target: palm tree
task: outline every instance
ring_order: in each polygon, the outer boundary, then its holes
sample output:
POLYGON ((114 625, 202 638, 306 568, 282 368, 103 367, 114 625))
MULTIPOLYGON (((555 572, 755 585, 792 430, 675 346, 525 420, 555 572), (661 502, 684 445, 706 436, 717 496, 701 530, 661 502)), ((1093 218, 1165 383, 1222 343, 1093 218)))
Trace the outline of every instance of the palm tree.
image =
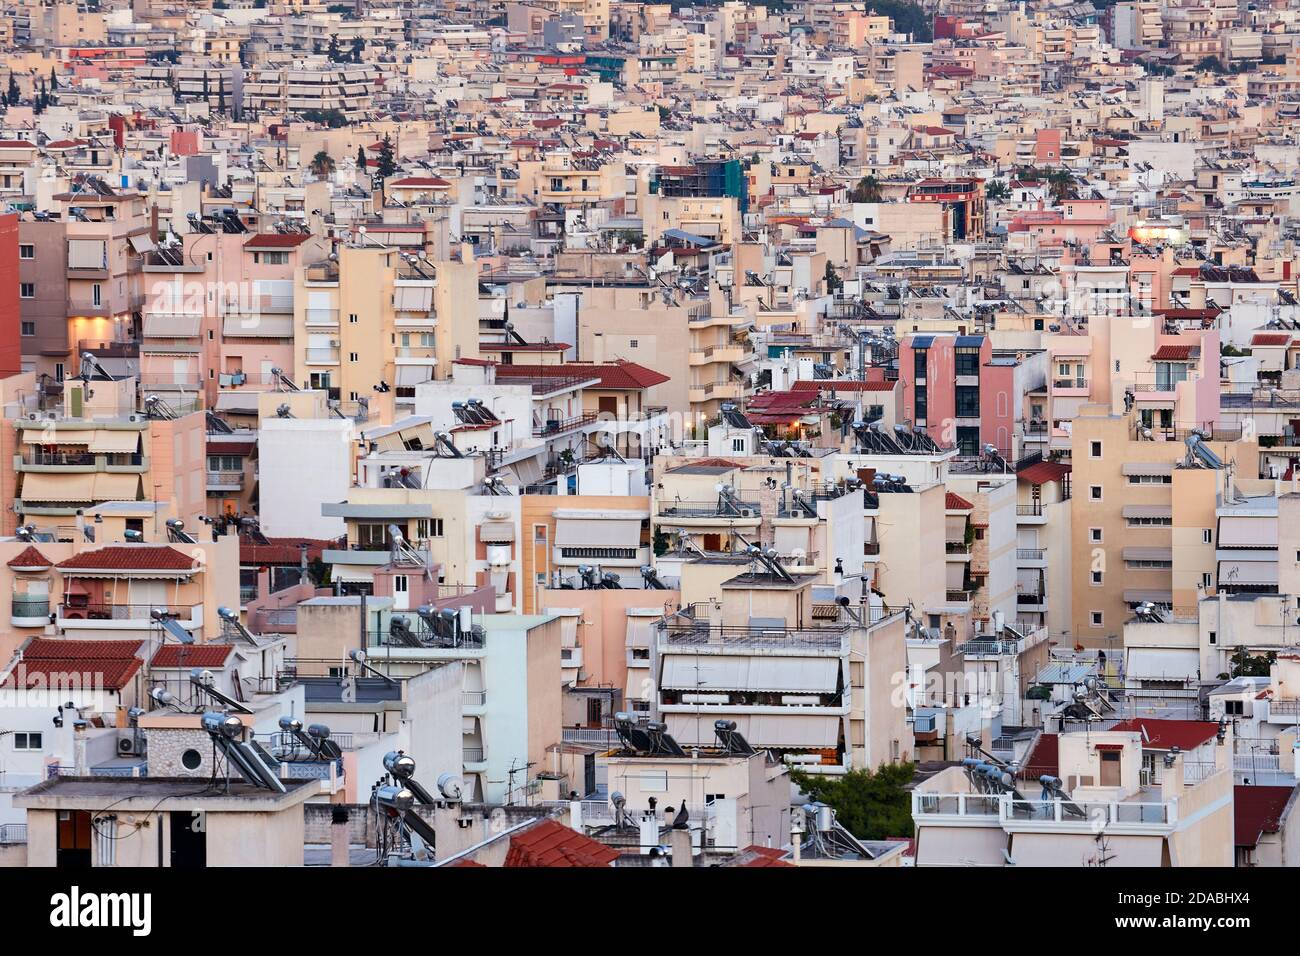
POLYGON ((335 164, 333 160, 325 150, 320 150, 314 156, 309 167, 313 174, 322 178, 332 173, 335 168, 335 164))
POLYGON ((859 181, 857 185, 850 193, 848 198, 851 202, 866 203, 878 203, 882 201, 882 194, 879 182, 873 175, 868 175, 859 181))
POLYGON ((1061 168, 1052 171, 1048 177, 1051 196, 1056 203, 1064 200, 1078 198, 1073 176, 1068 170, 1061 168))
POLYGON ((985 195, 986 199, 990 201, 1006 201, 1010 196, 1010 190, 1008 184, 1002 180, 991 180, 986 184, 985 195))

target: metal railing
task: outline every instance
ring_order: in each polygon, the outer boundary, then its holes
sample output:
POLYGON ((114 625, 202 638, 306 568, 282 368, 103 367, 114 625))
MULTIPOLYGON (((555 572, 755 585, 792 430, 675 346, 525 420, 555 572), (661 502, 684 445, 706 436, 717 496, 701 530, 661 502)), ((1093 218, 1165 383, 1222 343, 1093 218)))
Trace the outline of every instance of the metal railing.
POLYGON ((189 620, 193 612, 192 607, 165 607, 161 605, 143 604, 115 604, 95 603, 77 604, 62 603, 57 606, 60 619, 111 620, 150 620, 154 609, 162 609, 170 616, 183 620, 189 620))
POLYGON ((769 648, 802 647, 842 650, 847 642, 847 625, 831 625, 818 629, 761 628, 736 625, 712 625, 706 620, 687 625, 670 622, 661 633, 662 640, 671 645, 700 645, 711 644, 736 647, 769 648))
POLYGON ((27 824, 2 824, 0 827, 0 845, 11 845, 26 844, 28 841, 27 830, 27 824))
POLYGON ((1018 560, 1043 560, 1045 555, 1044 549, 1034 549, 1018 548, 1016 552, 1016 556, 1018 560))
POLYGON ((483 747, 463 747, 463 764, 476 763, 483 762, 485 758, 485 752, 483 747))
POLYGON ((596 421, 597 415, 594 411, 570 418, 561 420, 549 420, 541 425, 535 425, 533 429, 533 437, 539 437, 557 435, 579 428, 596 421))
POLYGON ((36 598, 16 594, 12 596, 11 607, 11 616, 24 618, 48 617, 50 603, 48 597, 36 598))

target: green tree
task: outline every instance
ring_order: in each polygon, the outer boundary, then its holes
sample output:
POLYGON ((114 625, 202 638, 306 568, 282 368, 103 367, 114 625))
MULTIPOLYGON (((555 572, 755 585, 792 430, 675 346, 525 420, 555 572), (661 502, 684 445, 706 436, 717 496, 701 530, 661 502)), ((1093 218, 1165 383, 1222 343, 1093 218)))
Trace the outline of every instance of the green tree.
POLYGON ((986 199, 990 201, 1005 201, 1010 198, 1011 193, 1008 184, 1002 180, 991 180, 986 184, 985 193, 986 199))
POLYGON ((878 203, 882 201, 882 193, 880 185, 874 175, 868 175, 860 180, 858 184, 850 192, 848 197, 850 202, 861 203, 878 203))
POLYGON ((1251 676, 1269 676, 1272 664, 1277 660, 1277 653, 1270 651, 1266 655, 1252 656, 1243 648, 1232 655, 1230 659, 1232 677, 1251 676))
POLYGON ((837 293, 844 285, 843 281, 839 276, 833 264, 829 260, 826 264, 825 275, 825 281, 827 292, 831 294, 837 293))
POLYGON ((56 91, 60 88, 55 67, 52 66, 50 73, 50 91, 56 91))
POLYGON ((21 94, 13 72, 10 72, 7 91, 7 101, 8 105, 18 105, 21 99, 21 94))
POLYGON ((873 0, 868 5, 872 13, 891 17, 896 32, 912 34, 913 40, 917 42, 930 42, 933 38, 932 19, 919 4, 905 0, 873 0))
POLYGON ((1055 202, 1077 198, 1077 192, 1073 176, 1068 170, 1062 168, 1053 170, 1048 177, 1050 195, 1055 202))
POLYGON ((312 173, 318 177, 323 177, 327 176, 335 170, 335 162, 325 150, 320 150, 314 156, 309 166, 312 173))
POLYGON ((364 146, 359 146, 357 154, 356 163, 358 169, 364 171, 367 167, 368 164, 364 146))
POLYGON ((911 837, 914 828, 910 812, 910 794, 905 788, 913 779, 914 764, 909 763, 896 764, 882 764, 877 770, 857 769, 836 777, 810 774, 797 770, 791 770, 791 778, 812 800, 825 803, 835 809, 838 822, 860 840, 878 840, 893 837, 911 837))
POLYGON ((350 61, 355 64, 362 64, 362 57, 365 47, 365 39, 358 37, 353 40, 349 56, 350 61))
POLYGON ((390 135, 386 134, 381 142, 376 164, 376 172, 381 179, 387 179, 398 171, 393 144, 390 135))
POLYGON ((339 62, 342 58, 340 49, 338 36, 333 33, 330 37, 327 50, 327 57, 332 62, 339 62))

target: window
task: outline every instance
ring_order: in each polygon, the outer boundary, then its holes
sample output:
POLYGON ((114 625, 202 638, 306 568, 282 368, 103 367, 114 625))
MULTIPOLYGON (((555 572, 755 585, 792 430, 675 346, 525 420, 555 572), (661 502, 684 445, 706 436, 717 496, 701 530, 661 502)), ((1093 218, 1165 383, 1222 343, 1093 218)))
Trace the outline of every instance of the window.
POLYGON ((357 324, 359 320, 358 319, 358 315, 354 313, 350 313, 348 320, 350 324, 357 324))
POLYGON ((1089 528, 1089 538, 1092 543, 1103 543, 1103 529, 1094 527, 1095 528, 1089 528))
POLYGON ((1103 612, 1099 611, 1092 611, 1090 614, 1090 625, 1094 627, 1099 627, 1103 626, 1103 612))
POLYGON ((979 372, 979 349, 971 348, 957 348, 955 352, 955 374, 959 376, 977 376, 979 372))
POLYGON ((1212 646, 1217 645, 1217 631, 1208 631, 1208 643, 1212 646))
POLYGON ((16 732, 14 735, 14 751, 41 751, 43 744, 43 735, 39 732, 16 732))
POLYGON ((1102 442, 1094 440, 1090 442, 1090 457, 1096 459, 1102 458, 1102 442))
POLYGON ((20 298, 29 299, 35 298, 34 283, 28 282, 20 282, 20 298))
POLYGON ((1163 570, 1172 568, 1172 561, 1138 559, 1140 560, 1126 560, 1125 565, 1128 570, 1163 570))
POLYGON ((1091 485, 1089 488, 1089 498, 1093 501, 1103 501, 1103 489, 1101 485, 1091 485))
POLYGON ((19 249, 19 255, 20 259, 31 260, 35 258, 35 249, 33 244, 20 244, 19 249))
POLYGON ((1224 700, 1224 714, 1230 716, 1244 716, 1244 702, 1241 700, 1224 700))
POLYGON ((220 471, 242 471, 243 467, 243 459, 235 455, 209 455, 207 467, 209 471, 217 472, 220 471))
POLYGON ((1134 485, 1171 484, 1172 480, 1172 475, 1131 475, 1127 476, 1127 484, 1134 485))
POLYGON ((742 438, 733 438, 732 442, 733 452, 742 453, 746 450, 746 440, 742 438))
POLYGON ((36 332, 36 324, 32 321, 23 321, 20 323, 21 327, 21 335, 26 336, 35 336, 36 332))
POLYGON ((1091 572, 1091 583, 1095 586, 1099 586, 1103 584, 1103 572, 1095 570, 1091 572))
POLYGON ((1132 528, 1154 526, 1171 526, 1171 517, 1131 517, 1126 520, 1126 526, 1132 528))
POLYGON ((98 283, 92 284, 92 304, 97 307, 102 305, 102 286, 98 283))
POLYGON ((1203 530, 1203 543, 1208 544, 1213 543, 1213 530, 1208 528, 1203 530))
POLYGON ((1209 588, 1213 586, 1213 577, 1211 572, 1203 572, 1201 582, 1202 587, 1209 588))
POLYGON ((359 353, 353 352, 349 352, 349 362, 356 363, 359 359, 359 353))
POLYGON ((639 344, 639 340, 635 339, 629 339, 629 348, 637 348, 639 344))
POLYGON ((955 391, 955 415, 960 418, 978 418, 980 414, 980 391, 978 386, 969 386, 957 385, 955 391))
POLYGON ((282 251, 268 251, 270 252, 253 253, 254 263, 273 265, 284 265, 289 263, 289 256, 288 252, 282 251))

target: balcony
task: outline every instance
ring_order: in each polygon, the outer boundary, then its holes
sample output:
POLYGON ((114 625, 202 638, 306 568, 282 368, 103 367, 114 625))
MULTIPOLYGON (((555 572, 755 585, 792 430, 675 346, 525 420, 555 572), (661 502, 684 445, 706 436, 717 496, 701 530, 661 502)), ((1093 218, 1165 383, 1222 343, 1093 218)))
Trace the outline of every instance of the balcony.
POLYGON ((947 589, 945 593, 945 599, 948 604, 969 604, 972 599, 973 592, 968 590, 947 589))
POLYGON ((1089 392, 1089 381, 1085 378, 1053 378, 1052 383, 1053 391, 1057 394, 1063 396, 1087 396, 1089 392))
POLYGON ((580 429, 597 421, 597 413, 590 412, 566 419, 550 419, 540 425, 533 425, 533 437, 553 437, 565 434, 580 429))
POLYGON ((1046 520, 1046 516, 1044 512, 1042 501, 1036 501, 1034 502, 1017 504, 1016 513, 1022 524, 1043 524, 1046 520))
MULTIPOLYGON (((78 340, 78 353, 91 352, 98 358, 139 359, 139 343, 128 341, 112 341, 78 340)), ((105 308, 99 312, 83 313, 76 314, 95 314, 113 315, 112 309, 105 308)))
POLYGON ((685 501, 675 498, 671 505, 661 504, 658 514, 659 519, 671 519, 674 524, 687 524, 691 526, 725 524, 751 524, 756 527, 761 522, 761 509, 757 502, 736 501, 732 503, 719 500, 709 501, 685 501))
POLYGON ((117 604, 84 602, 72 600, 58 605, 56 624, 61 627, 80 629, 145 629, 155 626, 151 613, 156 609, 162 609, 182 627, 188 630, 201 627, 203 618, 203 605, 185 606, 166 606, 151 604, 117 604))
POLYGON ((40 627, 49 624, 50 604, 48 594, 38 594, 14 593, 11 602, 11 625, 15 627, 40 627))
POLYGON ((244 471, 208 471, 206 481, 207 491, 228 492, 234 492, 242 490, 244 486, 244 471))
POLYGON ((14 460, 15 470, 22 472, 53 473, 90 473, 97 472, 120 473, 142 473, 149 470, 149 457, 136 453, 46 452, 32 449, 15 456, 14 460))
POLYGON ((339 320, 339 310, 333 309, 308 308, 304 312, 304 323, 308 328, 331 327, 337 327, 339 320))
POLYGON ((314 348, 308 347, 305 351, 305 363, 316 365, 339 365, 340 351, 338 347, 320 348, 314 348))
POLYGON ((1041 592, 1027 591, 1017 592, 1016 599, 1018 609, 1029 612, 1040 611, 1044 610, 1047 605, 1045 593, 1041 592))
POLYGON ((949 559, 964 560, 970 560, 972 549, 971 545, 964 542, 957 542, 949 541, 945 543, 945 552, 949 559))
POLYGON ((485 763, 485 749, 480 746, 476 747, 463 747, 463 762, 467 767, 471 765, 477 765, 485 763))

